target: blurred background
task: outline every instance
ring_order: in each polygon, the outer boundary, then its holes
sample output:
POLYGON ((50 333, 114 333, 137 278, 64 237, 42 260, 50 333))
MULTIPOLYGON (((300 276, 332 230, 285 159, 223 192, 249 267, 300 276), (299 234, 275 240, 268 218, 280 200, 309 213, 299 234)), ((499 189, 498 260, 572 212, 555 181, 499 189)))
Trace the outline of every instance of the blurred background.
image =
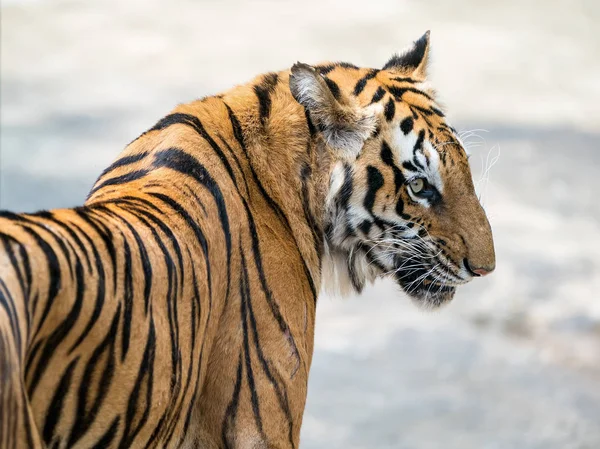
POLYGON ((2 0, 0 50, 0 207, 21 211, 80 205, 97 176, 129 142, 177 105, 246 81, 261 72, 289 67, 296 61, 341 60, 379 68, 388 58, 430 29, 432 42, 431 79, 456 128, 474 131, 468 139, 474 177, 494 231, 497 253, 497 272, 460 289, 453 303, 435 314, 419 311, 389 283, 381 281, 354 299, 320 297, 315 350, 301 445, 304 449, 437 448, 591 449, 600 447, 600 202, 597 198, 600 183, 600 3, 593 0, 530 0, 478 1, 473 0, 277 1, 2 0))

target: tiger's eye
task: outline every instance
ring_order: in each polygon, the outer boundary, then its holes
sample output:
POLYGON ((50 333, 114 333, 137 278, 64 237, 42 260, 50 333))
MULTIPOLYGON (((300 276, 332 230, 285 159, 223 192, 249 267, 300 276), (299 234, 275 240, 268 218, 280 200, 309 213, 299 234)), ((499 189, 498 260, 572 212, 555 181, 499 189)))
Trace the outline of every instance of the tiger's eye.
POLYGON ((423 179, 422 178, 418 178, 410 182, 410 187, 413 193, 416 194, 420 193, 424 188, 425 187, 425 183, 423 179))

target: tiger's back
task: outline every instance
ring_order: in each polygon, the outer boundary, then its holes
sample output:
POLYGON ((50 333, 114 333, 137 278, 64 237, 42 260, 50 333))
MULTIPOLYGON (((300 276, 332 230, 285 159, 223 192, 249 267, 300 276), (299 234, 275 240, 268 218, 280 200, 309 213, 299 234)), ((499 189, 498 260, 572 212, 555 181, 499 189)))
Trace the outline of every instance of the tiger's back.
POLYGON ((301 260, 296 246, 286 241, 290 237, 289 223, 282 223, 275 201, 264 196, 258 181, 253 175, 234 111, 221 100, 208 99, 179 108, 129 145, 117 161, 102 174, 83 208, 19 215, 5 213, 0 220, 1 237, 9 260, 1 271, 13 304, 27 303, 28 312, 19 314, 30 349, 22 354, 21 368, 31 412, 44 441, 51 447, 183 447, 202 437, 204 444, 221 444, 221 433, 226 442, 239 424, 249 419, 257 434, 249 439, 266 440, 270 429, 254 423, 253 411, 244 408, 245 400, 254 405, 264 382, 274 391, 261 392, 263 415, 286 419, 285 438, 294 441, 292 422, 304 404, 285 396, 288 382, 305 384, 312 351, 312 331, 291 327, 284 314, 303 314, 306 328, 314 319, 315 299, 304 270, 292 264, 274 267, 271 259, 301 260), (281 276, 288 278, 286 286, 303 292, 312 299, 305 305, 275 303, 273 297, 286 295, 274 280, 281 276), (264 355, 273 346, 288 346, 289 357, 267 361, 264 355), (195 409, 203 388, 210 410, 195 409), (22 273, 27 273, 29 285, 24 291, 19 283, 22 273), (238 402, 227 421, 222 418, 238 402), (272 245, 267 235, 280 236, 272 245), (241 371, 228 369, 236 361, 241 371), (284 340, 270 337, 284 333, 284 340), (221 418, 211 422, 212 414, 221 418))

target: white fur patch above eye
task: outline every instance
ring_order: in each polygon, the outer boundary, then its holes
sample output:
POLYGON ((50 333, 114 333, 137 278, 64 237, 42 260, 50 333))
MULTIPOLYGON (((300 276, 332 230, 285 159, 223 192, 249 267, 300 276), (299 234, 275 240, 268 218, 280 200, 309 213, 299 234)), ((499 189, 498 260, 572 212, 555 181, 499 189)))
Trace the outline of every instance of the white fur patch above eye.
POLYGON ((440 157, 438 152, 429 141, 425 139, 422 146, 422 150, 413 150, 418 139, 418 133, 414 130, 405 135, 399 128, 393 131, 392 140, 392 149, 396 154, 400 163, 401 169, 407 179, 413 176, 422 176, 427 178, 428 182, 437 188, 440 193, 443 193, 443 182, 440 170, 440 157), (415 158, 425 170, 418 169, 416 172, 401 166, 403 162, 412 162, 415 158), (424 157, 426 153, 428 158, 424 157))
POLYGON ((427 172, 429 182, 436 187, 442 195, 444 188, 443 182, 440 171, 440 157, 439 153, 433 146, 429 141, 424 143, 424 147, 429 153, 429 164, 427 172))
POLYGON ((405 135, 399 128, 398 128, 393 131, 392 140, 392 149, 396 154, 401 165, 404 161, 411 161, 413 157, 413 149, 418 137, 416 133, 412 131, 405 135))

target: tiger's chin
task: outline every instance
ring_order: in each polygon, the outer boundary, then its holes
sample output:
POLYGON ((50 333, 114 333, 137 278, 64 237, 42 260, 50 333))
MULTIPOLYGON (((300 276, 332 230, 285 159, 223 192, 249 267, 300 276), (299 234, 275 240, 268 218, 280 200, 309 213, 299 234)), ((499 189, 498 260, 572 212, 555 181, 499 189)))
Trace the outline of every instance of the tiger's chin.
POLYGON ((401 288, 411 299, 415 305, 422 309, 430 310, 437 309, 447 304, 453 299, 456 292, 456 286, 441 283, 428 279, 424 279, 415 285, 414 281, 410 281, 400 275, 396 275, 396 282, 401 288))

